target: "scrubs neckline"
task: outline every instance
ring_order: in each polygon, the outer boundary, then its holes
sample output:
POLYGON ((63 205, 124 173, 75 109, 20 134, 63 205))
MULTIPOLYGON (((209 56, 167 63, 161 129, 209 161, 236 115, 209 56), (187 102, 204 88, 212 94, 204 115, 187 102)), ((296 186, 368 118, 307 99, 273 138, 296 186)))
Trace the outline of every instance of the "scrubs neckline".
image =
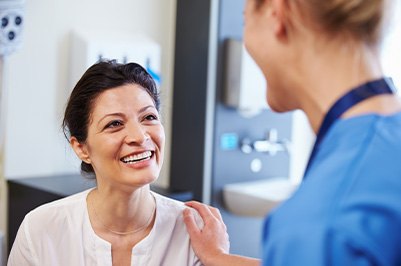
MULTIPOLYGON (((388 120, 401 119, 401 111, 397 111, 397 112, 389 114, 369 113, 367 113, 350 117, 338 119, 333 125, 331 129, 330 129, 325 137, 325 139, 331 139, 333 134, 336 135, 337 130, 342 128, 345 127, 351 129, 355 127, 355 125, 353 124, 365 123, 369 122, 373 120, 381 120, 385 119, 388 120), (349 127, 351 123, 353 127, 349 127)), ((342 134, 344 134, 344 130, 343 132, 342 130, 342 134)))

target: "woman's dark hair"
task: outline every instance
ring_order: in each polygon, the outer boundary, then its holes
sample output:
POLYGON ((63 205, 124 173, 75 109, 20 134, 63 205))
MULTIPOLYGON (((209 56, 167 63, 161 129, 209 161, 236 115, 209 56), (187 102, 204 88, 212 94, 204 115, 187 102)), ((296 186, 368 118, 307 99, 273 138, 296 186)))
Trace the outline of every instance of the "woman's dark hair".
MULTIPOLYGON (((109 61, 102 61, 93 65, 85 72, 72 91, 66 106, 62 127, 66 139, 69 140, 72 136, 76 138, 79 143, 85 143, 87 138, 88 130, 93 109, 93 105, 98 96, 104 91, 128 84, 138 84, 146 90, 153 100, 156 108, 159 112, 160 104, 160 99, 158 90, 153 79, 147 71, 141 65, 134 63, 122 64, 118 63, 114 60, 109 61)), ((94 171, 92 166, 82 161, 81 164, 81 170, 82 174, 87 174, 92 175, 94 171)))

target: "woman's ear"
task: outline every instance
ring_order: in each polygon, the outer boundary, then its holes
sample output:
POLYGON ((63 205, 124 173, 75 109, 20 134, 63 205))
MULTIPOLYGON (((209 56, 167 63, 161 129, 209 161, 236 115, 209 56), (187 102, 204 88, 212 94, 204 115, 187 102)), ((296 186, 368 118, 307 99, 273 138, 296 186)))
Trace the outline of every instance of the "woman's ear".
POLYGON ((84 162, 88 164, 92 163, 91 162, 89 155, 89 153, 85 144, 80 143, 75 137, 71 137, 70 140, 70 144, 77 156, 84 162))

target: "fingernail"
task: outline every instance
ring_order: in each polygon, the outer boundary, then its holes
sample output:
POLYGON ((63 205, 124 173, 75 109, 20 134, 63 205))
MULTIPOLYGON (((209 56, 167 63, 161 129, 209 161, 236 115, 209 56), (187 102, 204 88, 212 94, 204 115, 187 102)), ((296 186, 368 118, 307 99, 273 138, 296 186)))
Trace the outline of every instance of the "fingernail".
POLYGON ((183 213, 185 215, 183 216, 188 216, 192 215, 192 214, 189 209, 184 209, 183 213))

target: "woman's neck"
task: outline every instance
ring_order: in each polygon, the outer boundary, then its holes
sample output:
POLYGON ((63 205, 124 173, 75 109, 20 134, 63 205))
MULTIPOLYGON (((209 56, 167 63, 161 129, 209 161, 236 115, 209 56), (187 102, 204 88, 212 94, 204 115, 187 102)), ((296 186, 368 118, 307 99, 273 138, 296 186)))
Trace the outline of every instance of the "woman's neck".
POLYGON ((151 219, 148 217, 153 217, 156 203, 150 191, 149 186, 144 186, 146 187, 139 188, 131 192, 125 192, 108 188, 99 187, 91 191, 87 198, 89 209, 92 209, 93 217, 95 220, 97 219, 96 223, 105 227, 104 229, 120 232, 126 232, 133 231, 144 226, 151 219))

